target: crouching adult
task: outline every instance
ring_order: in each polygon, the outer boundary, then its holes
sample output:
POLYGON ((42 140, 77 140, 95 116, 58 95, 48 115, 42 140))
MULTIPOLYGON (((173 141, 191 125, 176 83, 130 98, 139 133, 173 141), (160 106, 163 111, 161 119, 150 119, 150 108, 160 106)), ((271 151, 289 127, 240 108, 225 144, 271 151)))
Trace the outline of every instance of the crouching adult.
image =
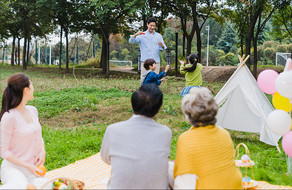
POLYGON ((145 84, 132 94, 131 102, 134 115, 128 120, 116 123, 108 126, 105 132, 100 153, 103 161, 112 166, 112 171, 110 181, 108 185, 108 189, 168 189, 168 161, 170 154, 170 146, 172 133, 170 129, 166 126, 156 123, 152 118, 158 113, 163 101, 163 94, 155 84, 145 84))
POLYGON ((235 157, 235 152, 233 143, 228 131, 215 125, 216 121, 215 117, 218 110, 218 106, 215 101, 212 94, 208 89, 203 87, 204 88, 192 88, 189 94, 185 95, 182 101, 182 110, 192 126, 188 131, 180 135, 177 144, 177 150, 174 168, 174 189, 242 189, 242 176, 235 164, 234 155, 235 157))

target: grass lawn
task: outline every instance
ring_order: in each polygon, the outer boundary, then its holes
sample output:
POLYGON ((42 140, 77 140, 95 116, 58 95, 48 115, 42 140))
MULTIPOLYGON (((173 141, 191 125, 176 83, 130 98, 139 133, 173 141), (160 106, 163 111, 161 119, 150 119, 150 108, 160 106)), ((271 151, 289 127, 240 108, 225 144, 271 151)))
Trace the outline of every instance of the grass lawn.
MULTIPOLYGON (((128 119, 133 114, 131 108, 130 99, 132 92, 136 90, 140 84, 138 75, 131 75, 112 72, 110 77, 107 78, 98 71, 94 70, 75 70, 75 79, 71 69, 70 73, 65 73, 64 70, 60 71, 56 68, 40 67, 29 67, 27 71, 24 71, 32 80, 35 90, 35 99, 29 103, 37 108, 39 112, 40 122, 43 128, 43 136, 47 153, 46 162, 46 167, 51 170, 64 166, 99 152, 104 132, 107 126, 112 123, 128 119)), ((284 153, 280 154, 275 147, 260 142, 258 134, 230 131, 235 146, 241 142, 245 143, 248 147, 252 158, 256 164, 253 169, 256 180, 265 180, 272 184, 283 185, 292 185, 292 176, 286 175, 287 169, 286 158, 284 153)), ((190 126, 186 121, 180 109, 181 99, 179 95, 184 86, 184 81, 173 77, 168 77, 167 82, 162 84, 161 89, 164 94, 164 98, 163 105, 155 120, 160 123, 169 126, 173 133, 173 138, 171 146, 171 159, 175 159, 176 151, 176 143, 179 135, 188 129, 190 126)), ((2 94, 7 82, 7 78, 12 74, 18 72, 22 72, 22 67, 0 66, 0 88, 1 92, 0 97, 2 100, 2 94)), ((204 82, 203 86, 207 86, 216 94, 225 83, 208 83, 204 82)), ((242 147, 241 155, 245 152, 242 147)), ((250 169, 248 175, 252 176, 250 169)))

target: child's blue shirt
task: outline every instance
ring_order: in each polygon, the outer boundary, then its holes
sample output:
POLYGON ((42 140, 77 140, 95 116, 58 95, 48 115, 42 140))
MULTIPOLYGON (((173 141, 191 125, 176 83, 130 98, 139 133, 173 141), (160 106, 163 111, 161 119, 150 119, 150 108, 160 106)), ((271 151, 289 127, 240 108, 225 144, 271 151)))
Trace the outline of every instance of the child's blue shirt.
POLYGON ((144 81, 142 81, 142 85, 144 84, 148 84, 153 83, 157 85, 158 87, 161 83, 161 80, 159 79, 161 79, 166 75, 165 71, 164 71, 159 74, 157 74, 153 71, 148 72, 144 73, 146 74, 144 81))

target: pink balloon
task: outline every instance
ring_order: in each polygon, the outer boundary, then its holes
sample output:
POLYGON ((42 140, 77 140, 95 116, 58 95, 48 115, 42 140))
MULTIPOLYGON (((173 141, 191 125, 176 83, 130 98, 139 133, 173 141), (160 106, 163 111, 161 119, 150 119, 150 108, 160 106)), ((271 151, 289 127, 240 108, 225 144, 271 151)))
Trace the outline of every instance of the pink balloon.
POLYGON ((284 135, 282 141, 282 146, 284 151, 288 156, 292 157, 292 131, 290 131, 284 135))
POLYGON ((258 84, 260 89, 264 92, 268 94, 274 94, 276 91, 275 82, 278 75, 279 74, 275 71, 270 69, 266 70, 265 70, 260 73, 257 79, 258 84))

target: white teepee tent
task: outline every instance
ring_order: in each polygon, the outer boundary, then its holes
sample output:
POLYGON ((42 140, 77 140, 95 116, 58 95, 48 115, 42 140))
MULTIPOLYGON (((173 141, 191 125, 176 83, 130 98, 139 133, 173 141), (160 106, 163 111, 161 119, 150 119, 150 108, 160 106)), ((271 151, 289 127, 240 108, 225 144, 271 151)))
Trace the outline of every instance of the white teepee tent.
POLYGON ((273 145, 278 147, 278 141, 281 137, 271 132, 267 125, 266 120, 270 112, 272 112, 274 109, 265 95, 258 86, 256 81, 246 65, 245 66, 245 61, 250 57, 248 56, 244 61, 239 55, 240 63, 237 69, 215 97, 216 102, 219 106, 219 110, 217 116, 217 125, 228 129, 247 132, 251 132, 260 133, 260 140, 268 144, 273 145))

